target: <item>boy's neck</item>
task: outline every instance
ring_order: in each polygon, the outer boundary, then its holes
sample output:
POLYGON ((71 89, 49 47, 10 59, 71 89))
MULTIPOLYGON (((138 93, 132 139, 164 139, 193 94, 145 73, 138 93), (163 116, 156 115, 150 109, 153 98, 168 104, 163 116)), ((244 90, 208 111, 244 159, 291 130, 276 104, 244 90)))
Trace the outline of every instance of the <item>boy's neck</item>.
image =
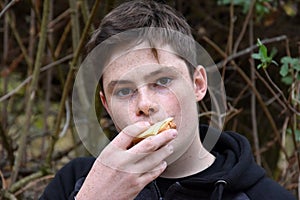
POLYGON ((185 153, 177 160, 168 166, 164 172, 162 173, 160 177, 169 178, 180 178, 190 176, 194 174, 198 173, 206 169, 211 166, 214 162, 215 160, 215 156, 206 150, 203 146, 201 142, 199 136, 199 132, 194 139, 191 145, 185 153))

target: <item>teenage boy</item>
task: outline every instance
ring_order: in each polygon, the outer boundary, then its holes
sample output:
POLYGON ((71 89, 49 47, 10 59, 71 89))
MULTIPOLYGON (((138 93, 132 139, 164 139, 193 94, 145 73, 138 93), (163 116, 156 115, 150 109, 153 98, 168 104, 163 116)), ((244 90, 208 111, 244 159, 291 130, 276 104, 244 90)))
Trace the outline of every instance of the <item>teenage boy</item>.
POLYGON ((249 143, 243 136, 232 132, 223 132, 212 151, 205 149, 202 143, 208 128, 198 124, 197 102, 202 100, 207 90, 207 76, 204 68, 192 62, 194 53, 191 43, 187 40, 180 40, 168 39, 174 30, 192 39, 189 26, 184 19, 169 6, 152 1, 130 1, 119 6, 109 13, 102 21, 101 25, 95 32, 88 46, 91 51, 111 37, 115 37, 115 48, 110 52, 100 81, 101 87, 100 97, 103 105, 112 119, 119 133, 101 153, 97 158, 79 158, 72 161, 59 171, 51 183, 47 186, 41 199, 128 199, 180 199, 184 200, 193 199, 218 199, 243 200, 280 199, 284 200, 295 199, 290 193, 265 175, 265 171, 254 162, 249 143), (176 129, 171 129, 164 131, 160 134, 147 138, 135 145, 132 144, 133 139, 154 124, 171 116, 177 125, 176 129), (138 37, 147 39, 137 39, 136 46, 132 47, 132 42, 128 41, 130 48, 118 34, 138 28, 142 30, 138 37))

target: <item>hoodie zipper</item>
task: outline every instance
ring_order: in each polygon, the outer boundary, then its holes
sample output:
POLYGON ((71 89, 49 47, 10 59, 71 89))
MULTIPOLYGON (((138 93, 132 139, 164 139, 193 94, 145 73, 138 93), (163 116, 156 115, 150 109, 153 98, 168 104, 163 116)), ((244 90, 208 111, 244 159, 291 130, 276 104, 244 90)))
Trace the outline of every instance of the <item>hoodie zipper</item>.
POLYGON ((156 180, 153 181, 156 192, 159 198, 159 200, 164 200, 164 198, 163 198, 159 189, 157 185, 156 180))

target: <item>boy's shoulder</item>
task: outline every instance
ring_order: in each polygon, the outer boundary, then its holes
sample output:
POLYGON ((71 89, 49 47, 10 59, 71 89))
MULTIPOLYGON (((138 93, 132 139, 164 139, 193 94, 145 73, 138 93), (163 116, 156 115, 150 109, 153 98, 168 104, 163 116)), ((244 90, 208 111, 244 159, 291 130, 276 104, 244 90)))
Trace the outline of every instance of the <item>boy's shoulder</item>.
POLYGON ((60 169, 56 174, 54 178, 48 185, 45 189, 44 192, 40 198, 40 200, 49 199, 53 200, 74 199, 73 197, 75 194, 75 186, 77 181, 84 177, 86 177, 94 163, 96 159, 93 157, 80 157, 72 160, 60 169))
POLYGON ((69 172, 72 173, 72 176, 76 175, 76 178, 84 176, 88 175, 87 174, 90 170, 96 159, 95 157, 80 157, 72 160, 63 167, 59 171, 58 173, 62 173, 65 174, 69 172))
POLYGON ((265 199, 292 200, 296 200, 296 198, 291 192, 287 190, 282 186, 280 184, 268 177, 265 177, 260 180, 252 187, 246 192, 248 196, 249 196, 254 199, 265 199))

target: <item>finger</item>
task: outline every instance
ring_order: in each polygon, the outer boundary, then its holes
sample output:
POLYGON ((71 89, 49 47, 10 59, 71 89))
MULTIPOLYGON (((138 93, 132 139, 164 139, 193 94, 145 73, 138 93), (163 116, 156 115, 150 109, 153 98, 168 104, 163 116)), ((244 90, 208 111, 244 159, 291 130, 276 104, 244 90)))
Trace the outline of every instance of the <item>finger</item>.
POLYGON ((151 171, 163 160, 169 156, 173 151, 172 145, 167 145, 154 152, 150 153, 133 153, 119 149, 113 146, 115 145, 110 145, 109 147, 104 149, 97 159, 99 161, 104 165, 112 169, 128 173, 141 174, 151 171))
MULTIPOLYGON (((97 160, 107 167, 108 167, 115 170, 130 173, 134 172, 137 173, 142 172, 143 174, 146 170, 136 168, 135 163, 136 163, 144 157, 148 155, 144 154, 138 154, 130 153, 115 146, 110 144, 104 149, 98 157, 97 160)), ((139 166, 142 167, 143 169, 143 166, 139 166)))
POLYGON ((138 143, 138 144, 129 149, 130 152, 137 153, 148 153, 153 152, 165 145, 177 137, 178 133, 176 129, 171 129, 164 131, 157 135, 153 136, 151 136, 138 143))
POLYGON ((149 171, 145 173, 140 176, 139 181, 141 181, 142 184, 147 185, 149 183, 154 180, 162 174, 167 167, 167 165, 166 161, 164 161, 160 162, 152 171, 149 171))
POLYGON ((140 168, 144 170, 145 171, 151 171, 160 163, 172 154, 174 150, 172 145, 169 144, 165 146, 156 151, 141 158, 136 164, 137 168, 140 168), (141 165, 144 167, 139 167, 139 165, 141 165))
POLYGON ((111 144, 121 149, 126 150, 132 143, 133 138, 135 137, 144 131, 146 131, 150 126, 149 122, 144 121, 142 122, 138 122, 128 126, 121 131, 112 141, 111 144))

